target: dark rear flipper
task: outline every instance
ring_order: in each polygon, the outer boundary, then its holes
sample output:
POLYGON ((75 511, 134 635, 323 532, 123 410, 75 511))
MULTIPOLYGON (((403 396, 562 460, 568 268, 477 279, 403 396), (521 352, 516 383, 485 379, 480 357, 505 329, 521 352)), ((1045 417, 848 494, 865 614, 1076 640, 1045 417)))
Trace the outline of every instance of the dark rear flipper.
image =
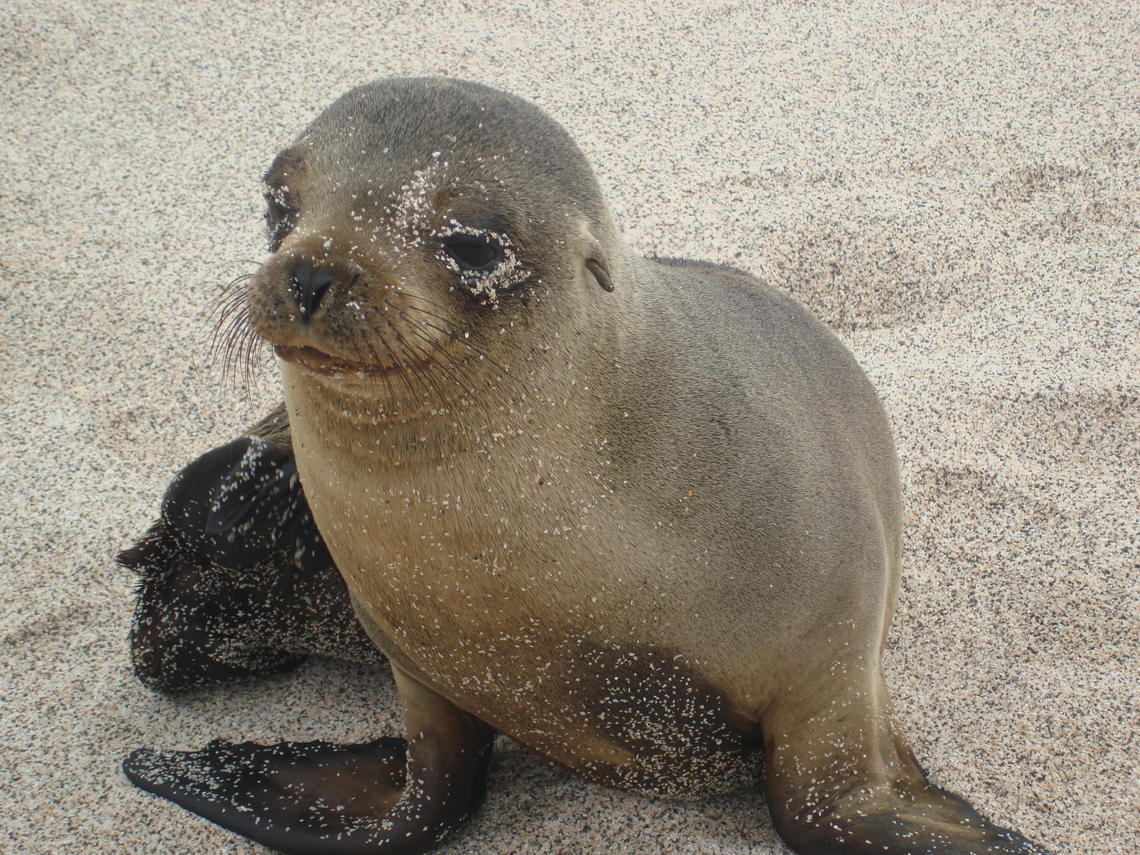
POLYGON ((141 575, 130 641, 132 661, 137 676, 149 687, 170 693, 294 668, 310 652, 354 661, 377 662, 384 660, 355 619, 346 588, 316 528, 302 490, 291 451, 259 436, 246 436, 206 453, 180 471, 168 487, 158 520, 135 545, 119 555, 118 562, 141 575))

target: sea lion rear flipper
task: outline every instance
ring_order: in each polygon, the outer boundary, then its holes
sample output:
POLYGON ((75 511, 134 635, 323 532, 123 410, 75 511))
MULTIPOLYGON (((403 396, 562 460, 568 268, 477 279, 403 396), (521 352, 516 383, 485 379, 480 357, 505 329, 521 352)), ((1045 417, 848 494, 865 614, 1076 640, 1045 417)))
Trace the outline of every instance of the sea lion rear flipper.
POLYGON ((325 742, 288 743, 266 746, 215 741, 201 751, 181 752, 135 751, 124 761, 124 773, 138 787, 168 799, 221 826, 285 853, 419 853, 434 848, 442 839, 465 822, 482 801, 493 733, 492 729, 394 668, 394 675, 403 700, 409 740, 386 738, 357 745, 337 745, 325 742))
POLYGON ((766 712, 763 721, 768 802, 775 827, 788 846, 801 855, 994 855, 1048 855, 1047 851, 1014 831, 994 825, 961 797, 930 784, 909 747, 893 734, 881 706, 868 700, 887 698, 885 687, 877 677, 872 688, 817 686, 818 702, 788 695, 766 712))

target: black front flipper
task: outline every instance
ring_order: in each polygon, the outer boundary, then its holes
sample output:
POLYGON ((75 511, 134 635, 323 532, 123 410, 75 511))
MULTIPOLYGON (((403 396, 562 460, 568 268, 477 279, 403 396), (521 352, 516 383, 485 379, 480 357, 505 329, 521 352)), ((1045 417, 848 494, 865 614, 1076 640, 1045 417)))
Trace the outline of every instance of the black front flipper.
POLYGON ((136 751, 125 760, 124 771, 133 784, 170 800, 215 823, 279 851, 296 855, 337 855, 341 853, 416 853, 429 851, 471 816, 482 800, 491 750, 491 729, 394 668, 394 675, 404 703, 410 742, 390 737, 352 746, 322 742, 288 743, 266 746, 215 741, 201 751, 183 752, 136 751))
POLYGON ((160 519, 135 546, 119 555, 119 562, 141 576, 131 637, 131 655, 136 674, 149 687, 173 693, 295 667, 310 652, 356 661, 379 662, 382 658, 356 621, 345 586, 312 520, 291 452, 252 435, 211 450, 184 468, 172 481, 163 500, 160 519))
POLYGON ((387 738, 368 743, 341 746, 322 741, 264 746, 215 741, 199 752, 154 752, 144 749, 132 753, 124 763, 124 772, 134 785, 163 797, 223 827, 287 853, 322 853, 358 851, 349 846, 360 843, 398 801, 404 781, 406 752, 404 739, 387 738))

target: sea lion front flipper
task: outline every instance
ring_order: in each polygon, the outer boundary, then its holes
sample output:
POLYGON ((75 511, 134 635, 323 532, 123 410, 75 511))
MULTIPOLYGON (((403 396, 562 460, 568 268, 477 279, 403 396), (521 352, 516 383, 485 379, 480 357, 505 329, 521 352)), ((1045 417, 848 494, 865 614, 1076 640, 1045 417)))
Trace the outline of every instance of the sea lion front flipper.
POLYGON ((467 820, 482 801, 493 734, 491 728, 393 667, 393 671, 404 705, 409 740, 386 738, 357 745, 337 745, 325 742, 289 743, 267 746, 216 741, 199 752, 135 751, 124 761, 124 772, 135 785, 168 799, 217 824, 279 851, 306 855, 346 853, 416 853, 428 851, 467 820))
POLYGON ((763 715, 768 805, 777 831, 792 850, 802 855, 1046 855, 1048 851, 1014 831, 992 824, 964 799, 931 784, 909 748, 892 731, 881 701, 887 696, 881 677, 875 676, 868 685, 837 686, 824 681, 798 698, 791 691, 763 715))

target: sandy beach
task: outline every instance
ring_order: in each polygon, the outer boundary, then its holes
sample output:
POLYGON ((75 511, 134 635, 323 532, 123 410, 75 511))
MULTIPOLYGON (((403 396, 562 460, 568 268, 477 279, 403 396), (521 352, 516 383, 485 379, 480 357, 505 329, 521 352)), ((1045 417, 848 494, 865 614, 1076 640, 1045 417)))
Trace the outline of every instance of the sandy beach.
MULTIPOLYGON (((126 655, 134 579, 112 559, 152 522, 169 478, 196 455, 233 437, 280 399, 272 366, 249 385, 225 382, 208 346, 210 300, 265 255, 260 177, 275 153, 325 106, 351 86, 385 75, 436 74, 481 81, 533 100, 568 128, 592 162, 627 239, 639 252, 732 263, 807 303, 853 351, 880 392, 896 432, 906 507, 902 595, 885 658, 898 724, 935 782, 966 797, 988 816, 1065 855, 1129 855, 1140 850, 1140 568, 1140 108, 1140 10, 1128 4, 673 3, 428 3, 324 4, 55 2, 11 1, 1 13, 0 188, 0 464, 0 853, 252 853, 266 851, 128 784, 118 765, 133 747, 196 748, 211 739, 361 741, 401 730, 397 699, 388 671, 312 658, 295 673, 171 699, 136 682, 126 655)), ((772 855, 783 852, 760 793, 748 790, 689 804, 655 800, 589 785, 502 738, 485 808, 442 852, 470 855, 772 855)))

